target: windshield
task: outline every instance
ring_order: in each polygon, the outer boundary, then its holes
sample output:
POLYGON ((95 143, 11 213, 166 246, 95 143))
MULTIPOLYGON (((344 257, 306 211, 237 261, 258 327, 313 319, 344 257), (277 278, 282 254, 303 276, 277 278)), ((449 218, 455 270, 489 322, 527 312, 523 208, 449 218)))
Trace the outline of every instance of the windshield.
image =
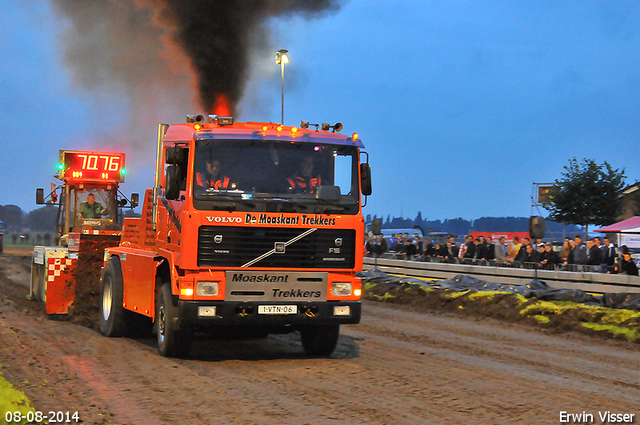
POLYGON ((73 211, 74 222, 72 227, 90 225, 97 228, 107 228, 114 223, 116 208, 114 207, 115 195, 112 191, 99 188, 89 188, 85 187, 84 189, 74 189, 72 192, 70 211, 73 211))
POLYGON ((358 210, 359 191, 358 180, 358 153, 356 147, 325 144, 234 140, 201 140, 196 143, 194 186, 194 206, 199 209, 230 209, 253 211, 336 213, 348 213, 355 214, 358 210))

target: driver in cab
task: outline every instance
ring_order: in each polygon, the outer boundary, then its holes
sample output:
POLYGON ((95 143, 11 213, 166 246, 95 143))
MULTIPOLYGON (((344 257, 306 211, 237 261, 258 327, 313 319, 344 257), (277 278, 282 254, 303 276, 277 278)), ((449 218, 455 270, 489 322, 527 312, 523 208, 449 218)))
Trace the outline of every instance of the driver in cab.
POLYGON ((80 211, 83 218, 91 218, 96 219, 101 217, 106 211, 101 204, 95 201, 95 196, 93 193, 89 193, 86 201, 81 203, 81 207, 80 211))
POLYGON ((221 190, 222 189, 236 189, 236 184, 231 182, 230 178, 221 174, 220 166, 220 162, 214 159, 214 160, 206 160, 206 171, 196 173, 196 184, 205 189, 221 190))

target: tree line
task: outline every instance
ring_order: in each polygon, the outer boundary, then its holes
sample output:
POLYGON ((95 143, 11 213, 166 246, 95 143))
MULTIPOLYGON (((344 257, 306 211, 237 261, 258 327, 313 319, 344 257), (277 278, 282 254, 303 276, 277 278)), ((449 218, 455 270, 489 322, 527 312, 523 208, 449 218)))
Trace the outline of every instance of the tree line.
POLYGON ((0 206, 0 221, 4 222, 5 229, 5 233, 14 232, 20 232, 26 229, 36 232, 51 232, 55 231, 58 208, 57 206, 48 205, 31 211, 26 213, 19 207, 15 205, 0 206))
MULTIPOLYGON (((22 232, 28 229, 30 232, 55 232, 59 209, 57 205, 47 205, 33 210, 29 212, 25 212, 19 207, 15 205, 0 205, 0 219, 4 224, 6 234, 13 232, 22 232)), ((125 216, 138 217, 141 215, 128 209, 124 214, 125 216)))

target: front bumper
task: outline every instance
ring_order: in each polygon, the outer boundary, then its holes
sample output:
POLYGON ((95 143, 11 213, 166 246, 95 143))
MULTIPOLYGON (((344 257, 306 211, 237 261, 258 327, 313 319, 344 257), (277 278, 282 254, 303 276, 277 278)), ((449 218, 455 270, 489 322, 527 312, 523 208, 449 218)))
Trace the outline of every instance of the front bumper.
POLYGON ((178 300, 180 323, 190 326, 201 326, 205 327, 224 326, 304 326, 336 324, 356 324, 360 322, 361 314, 361 301, 294 302, 283 303, 269 302, 211 301, 194 301, 178 300), (280 305, 297 305, 297 314, 258 314, 258 307, 265 305, 273 306, 280 305), (215 307, 216 316, 199 316, 199 307, 215 307), (333 307, 349 307, 349 315, 334 315, 337 309, 333 307))

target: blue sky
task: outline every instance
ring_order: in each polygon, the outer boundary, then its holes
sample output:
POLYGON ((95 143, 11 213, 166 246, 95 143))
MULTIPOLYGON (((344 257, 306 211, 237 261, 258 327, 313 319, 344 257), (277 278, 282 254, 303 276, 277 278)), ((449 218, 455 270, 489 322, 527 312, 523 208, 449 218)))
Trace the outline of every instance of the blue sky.
MULTIPOLYGON (((298 125, 300 121, 343 123, 347 134, 358 132, 365 144, 373 170, 374 192, 364 213, 415 218, 419 210, 428 219, 462 218, 473 219, 485 216, 528 216, 531 212, 532 183, 556 180, 571 157, 592 158, 626 170, 628 184, 640 179, 640 164, 636 157, 640 136, 640 3, 629 1, 397 1, 349 0, 338 11, 310 20, 297 17, 271 20, 267 54, 253 55, 252 76, 240 106, 239 120, 280 121, 280 75, 272 51, 288 48, 291 60, 285 71, 285 124, 298 125)), ((184 100, 195 95, 186 80, 175 103, 165 97, 149 103, 144 112, 128 90, 101 85, 81 84, 63 58, 69 46, 63 37, 70 24, 45 1, 0 0, 0 122, 2 126, 0 165, 0 205, 15 204, 27 211, 35 209, 35 187, 48 187, 56 168, 58 149, 97 149, 116 146, 128 153, 125 193, 141 192, 152 185, 155 135, 158 122, 181 122, 187 113, 201 112, 184 100)))

